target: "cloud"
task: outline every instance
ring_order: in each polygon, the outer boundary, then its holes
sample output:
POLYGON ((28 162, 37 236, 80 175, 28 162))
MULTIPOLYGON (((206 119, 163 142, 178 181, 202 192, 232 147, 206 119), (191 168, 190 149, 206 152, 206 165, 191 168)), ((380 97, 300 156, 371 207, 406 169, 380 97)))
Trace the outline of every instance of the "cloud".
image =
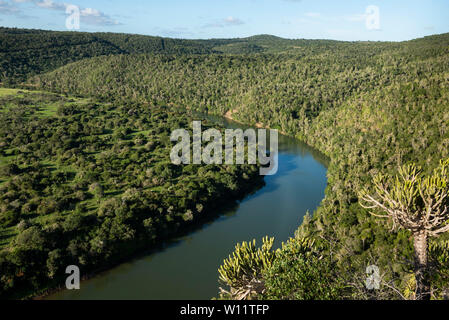
MULTIPOLYGON (((79 7, 80 13, 80 20, 81 24, 86 23, 84 24, 93 25, 107 26, 122 25, 120 23, 108 15, 96 9, 92 8, 83 8, 79 7)), ((13 0, 13 2, 18 3, 32 3, 39 8, 44 9, 57 11, 65 15, 67 7, 72 4, 67 3, 63 3, 51 0, 13 0)), ((4 2, 6 1, 0 0, 0 1, 4 2)))
POLYGON ((92 8, 87 8, 80 10, 81 22, 82 23, 93 25, 112 26, 117 25, 121 25, 121 23, 120 23, 104 13, 92 8))
POLYGON ((195 34, 191 32, 189 28, 181 27, 176 27, 171 29, 167 28, 163 28, 157 27, 154 30, 157 34, 162 36, 174 38, 180 38, 191 37, 195 34))
MULTIPOLYGON (((65 11, 67 5, 65 4, 55 2, 51 0, 43 0, 39 1, 34 1, 34 2, 38 7, 43 8, 57 10, 61 11, 65 11)), ((18 1, 22 1, 24 0, 20 0, 18 1)))
MULTIPOLYGON (((35 17, 27 15, 24 14, 20 8, 19 8, 15 5, 9 2, 2 0, 0 0, 0 14, 5 15, 12 15, 21 18, 35 18, 35 17)), ((23 2, 23 0, 15 0, 12 2, 23 2)))
POLYGON ((230 16, 226 18, 219 21, 214 22, 207 24, 202 27, 207 28, 222 28, 226 27, 242 25, 246 23, 245 22, 238 18, 237 18, 230 16))
POLYGON ((11 3, 1 0, 0 1, 0 14, 13 15, 19 15, 21 12, 17 7, 12 5, 11 3))
POLYGON ((241 25, 245 23, 241 20, 237 18, 235 18, 231 16, 230 16, 225 19, 224 20, 225 24, 228 25, 241 25))

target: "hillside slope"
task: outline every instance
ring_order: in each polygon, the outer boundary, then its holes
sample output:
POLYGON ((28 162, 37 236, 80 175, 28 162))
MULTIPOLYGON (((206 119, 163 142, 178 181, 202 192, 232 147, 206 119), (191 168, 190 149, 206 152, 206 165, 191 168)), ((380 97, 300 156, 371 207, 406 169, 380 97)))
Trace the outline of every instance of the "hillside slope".
POLYGON ((68 63, 91 57, 106 55, 137 53, 199 54, 204 53, 212 53, 211 49, 197 41, 183 40, 146 36, 126 34, 100 33, 70 32, 0 28, 0 82, 15 83, 23 81, 29 76, 53 70, 68 63))
POLYGON ((327 40, 295 40, 285 39, 268 35, 262 35, 245 38, 229 39, 191 40, 177 39, 131 34, 104 33, 68 32, 7 28, 0 27, 0 82, 8 84, 19 83, 34 75, 50 71, 69 63, 96 56, 122 54, 170 54, 174 55, 224 53, 229 54, 276 53, 292 53, 299 54, 311 51, 316 52, 328 49, 332 47, 344 45, 346 43, 327 40))
MULTIPOLYGON (((294 54, 276 54, 185 56, 118 55, 105 59, 91 59, 68 65, 51 73, 34 78, 33 83, 49 90, 99 96, 104 99, 130 100, 141 103, 147 101, 158 104, 171 104, 219 114, 232 110, 237 119, 250 124, 260 123, 281 130, 299 138, 316 147, 332 159, 328 173, 329 183, 324 201, 312 219, 307 220, 299 230, 299 234, 315 237, 317 242, 331 242, 333 253, 343 270, 363 270, 367 263, 374 260, 384 270, 388 270, 390 278, 399 277, 401 290, 405 290, 412 265, 401 262, 404 258, 411 258, 412 250, 409 233, 403 231, 391 232, 385 224, 374 219, 358 204, 357 191, 364 186, 370 187, 371 176, 379 171, 392 172, 399 165, 413 161, 430 170, 442 159, 449 156, 449 33, 401 43, 332 43, 317 50, 312 46, 305 46, 304 51, 294 54)), ((437 292, 441 292, 439 284, 435 284, 437 292)), ((437 242, 448 238, 444 234, 437 242)))
MULTIPOLYGON (((138 251, 148 250, 177 235, 216 218, 216 208, 240 199, 263 184, 258 165, 175 166, 170 159, 171 144, 170 135, 175 128, 188 126, 195 119, 182 110, 170 110, 153 106, 144 108, 135 104, 99 103, 93 99, 82 99, 43 92, 0 89, 0 298, 21 298, 39 293, 42 289, 56 287, 64 283, 66 263, 75 263, 87 274, 129 258, 138 251)), ((203 123, 204 129, 213 125, 203 123)))

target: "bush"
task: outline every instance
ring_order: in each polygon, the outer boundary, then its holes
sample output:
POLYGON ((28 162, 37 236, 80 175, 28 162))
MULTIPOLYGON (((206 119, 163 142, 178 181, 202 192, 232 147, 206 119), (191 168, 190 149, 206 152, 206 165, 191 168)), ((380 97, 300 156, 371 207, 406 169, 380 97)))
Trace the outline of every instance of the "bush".
POLYGON ((275 253, 271 249, 275 238, 271 238, 265 237, 261 248, 256 248, 256 241, 250 242, 244 242, 241 244, 237 244, 235 250, 229 258, 224 260, 223 265, 219 267, 220 281, 231 288, 228 292, 220 287, 221 292, 220 298, 229 298, 241 300, 254 298, 263 291, 262 272, 270 267, 275 257, 275 253))
POLYGON ((264 299, 287 300, 334 300, 342 297, 343 283, 335 273, 336 267, 329 258, 324 256, 313 247, 313 242, 306 239, 292 239, 283 245, 282 249, 277 251, 276 258, 270 268, 266 269, 263 275, 265 283, 266 290, 263 295, 264 299))
POLYGON ((0 214, 0 226, 5 227, 9 227, 14 225, 17 224, 20 214, 16 211, 7 211, 0 214))

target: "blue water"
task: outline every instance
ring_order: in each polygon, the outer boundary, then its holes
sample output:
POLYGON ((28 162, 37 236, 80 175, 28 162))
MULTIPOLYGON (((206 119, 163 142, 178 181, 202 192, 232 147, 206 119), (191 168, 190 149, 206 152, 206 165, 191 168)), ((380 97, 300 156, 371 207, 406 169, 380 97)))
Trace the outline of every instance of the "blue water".
MULTIPOLYGON (((236 243, 255 239, 260 243, 263 236, 275 237, 275 246, 279 247, 282 242, 293 236, 308 210, 312 214, 323 198, 326 185, 326 160, 318 153, 295 139, 279 135, 279 167, 276 175, 265 177, 266 186, 246 198, 231 209, 223 209, 220 217, 196 230, 187 236, 176 239, 168 244, 163 249, 120 265, 89 280, 82 282, 80 291, 61 291, 48 297, 48 299, 208 299, 218 295, 218 269, 222 262, 233 250, 236 243)), ((236 123, 227 123, 234 128, 236 123)))

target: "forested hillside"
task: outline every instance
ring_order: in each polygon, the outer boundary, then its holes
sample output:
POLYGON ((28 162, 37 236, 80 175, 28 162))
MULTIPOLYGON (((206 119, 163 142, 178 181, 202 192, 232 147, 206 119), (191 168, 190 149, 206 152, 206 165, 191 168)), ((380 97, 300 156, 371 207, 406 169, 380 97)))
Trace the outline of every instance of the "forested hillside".
MULTIPOLYGON (((312 218, 306 219, 297 236, 313 238, 315 244, 331 255, 342 274, 354 274, 370 261, 383 267, 402 293, 406 291, 411 281, 410 274, 412 266, 409 262, 413 253, 409 233, 405 231, 391 232, 387 223, 374 218, 360 206, 357 194, 362 187, 371 188, 371 177, 378 172, 394 172, 399 165, 414 161, 430 171, 444 158, 449 155, 449 35, 445 34, 401 43, 368 43, 322 42, 320 46, 309 45, 299 46, 298 51, 279 54, 183 55, 121 55, 89 59, 68 65, 48 74, 35 77, 30 83, 55 92, 97 96, 102 99, 178 106, 219 114, 233 111, 233 117, 243 122, 277 128, 314 146, 331 158, 328 174, 329 182, 324 201, 312 218)), ((289 287, 275 288, 276 284, 272 283, 271 297, 279 298, 293 297, 285 292, 295 291, 299 284, 292 282, 289 287)), ((282 265, 291 255, 292 246, 287 246, 277 265, 295 269, 295 264, 282 265)), ((446 261, 440 269, 442 275, 447 269, 447 252, 436 250, 439 261, 446 261)), ((445 282, 438 277, 434 282, 435 296, 440 296, 445 282)), ((444 235, 436 240, 443 248, 448 237, 444 235)))
POLYGON ((69 63, 92 57, 107 55, 124 54, 169 54, 174 55, 224 53, 238 54, 294 52, 295 53, 316 52, 340 44, 336 41, 318 40, 290 40, 267 35, 263 35, 246 38, 233 39, 190 40, 165 38, 159 37, 129 34, 72 32, 63 32, 7 28, 0 27, 0 83, 9 84, 16 84, 25 80, 30 76, 50 71, 69 63))
MULTIPOLYGON (((230 204, 264 184, 257 165, 194 165, 176 166, 170 162, 171 145, 170 136, 174 129, 190 127, 193 120, 185 111, 134 103, 100 103, 92 99, 82 99, 41 92, 32 92, 0 88, 0 216, 0 298, 22 298, 62 284, 66 263, 72 261, 81 266, 86 273, 110 266, 141 250, 149 250, 167 239, 216 217, 212 213, 216 207, 230 204)), ((203 121, 204 128, 210 125, 203 121)))
POLYGON ((181 40, 147 36, 120 34, 100 33, 64 32, 0 28, 0 83, 12 84, 23 81, 29 76, 52 70, 62 66, 68 63, 91 57, 106 55, 136 53, 151 53, 190 54, 210 53, 211 51, 208 47, 196 41, 181 40))
MULTIPOLYGON (((255 167, 173 167, 169 161, 169 131, 190 122, 185 109, 227 115, 247 124, 276 128, 315 147, 331 158, 325 199, 314 215, 307 217, 295 236, 273 255, 267 239, 260 252, 250 245, 236 249, 268 260, 250 261, 252 266, 270 265, 254 273, 267 290, 257 297, 272 299, 314 299, 367 298, 358 286, 367 264, 375 264, 381 267, 391 287, 373 298, 410 297, 413 285, 413 247, 409 231, 392 231, 387 221, 376 219, 361 207, 358 195, 361 189, 372 189, 372 176, 379 172, 392 173, 402 164, 416 162, 428 173, 449 155, 449 33, 398 43, 374 42, 344 42, 325 40, 289 40, 267 35, 236 39, 186 40, 124 34, 65 32, 0 28, 0 84, 54 91, 50 93, 0 89, 0 190, 0 269, 0 294, 23 296, 56 283, 65 260, 78 259, 80 264, 89 270, 115 262, 180 230, 222 200, 250 191, 253 181, 258 181, 255 167)), ((449 280, 449 236, 444 234, 431 242, 429 254, 437 271, 432 279, 433 297, 441 298, 449 280)), ((224 284, 241 283, 242 272, 226 273, 225 267, 221 273, 224 284)))

